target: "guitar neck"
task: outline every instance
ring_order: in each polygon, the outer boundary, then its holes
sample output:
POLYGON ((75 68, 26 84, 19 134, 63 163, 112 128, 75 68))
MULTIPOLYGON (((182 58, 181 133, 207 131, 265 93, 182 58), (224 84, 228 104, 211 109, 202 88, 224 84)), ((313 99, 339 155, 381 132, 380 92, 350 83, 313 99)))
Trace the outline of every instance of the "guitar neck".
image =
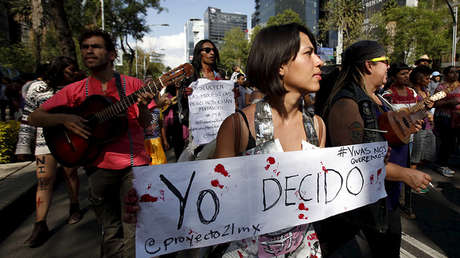
POLYGON ((106 108, 94 114, 98 121, 101 122, 107 121, 122 113, 126 112, 129 107, 136 103, 141 93, 147 93, 145 92, 151 93, 155 95, 162 89, 164 85, 161 78, 156 79, 133 93, 127 96, 122 98, 117 102, 112 104, 106 108))
POLYGON ((421 101, 416 103, 417 104, 413 106, 408 109, 409 111, 409 113, 414 113, 426 109, 425 105, 425 101, 428 100, 432 101, 433 102, 437 101, 446 97, 448 92, 449 92, 453 89, 448 88, 435 94, 431 96, 429 96, 425 98, 421 101))

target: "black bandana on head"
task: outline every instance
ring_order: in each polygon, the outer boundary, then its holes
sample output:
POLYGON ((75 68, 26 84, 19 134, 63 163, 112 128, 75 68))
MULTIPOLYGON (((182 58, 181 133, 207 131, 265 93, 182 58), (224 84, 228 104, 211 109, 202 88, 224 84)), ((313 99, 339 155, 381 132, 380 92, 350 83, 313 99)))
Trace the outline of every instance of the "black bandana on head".
POLYGON ((366 40, 362 40, 355 43, 350 46, 345 50, 344 55, 344 63, 359 63, 375 58, 385 56, 385 51, 382 45, 375 41, 366 40))

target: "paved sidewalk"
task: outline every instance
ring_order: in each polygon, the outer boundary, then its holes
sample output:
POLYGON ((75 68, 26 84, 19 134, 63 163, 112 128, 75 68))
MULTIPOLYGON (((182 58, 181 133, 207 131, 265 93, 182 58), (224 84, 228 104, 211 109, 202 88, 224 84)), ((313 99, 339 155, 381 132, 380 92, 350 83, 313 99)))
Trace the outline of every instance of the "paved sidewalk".
POLYGON ((12 231, 21 220, 34 210, 34 199, 37 181, 35 174, 36 166, 35 162, 31 161, 25 162, 0 164, 0 228, 2 228, 0 235, 0 241, 12 231))
POLYGON ((35 173, 36 167, 35 162, 29 161, 25 162, 2 164, 0 166, 0 196, 3 196, 0 200, 0 214, 10 205, 23 195, 23 194, 36 186, 36 182, 35 173))

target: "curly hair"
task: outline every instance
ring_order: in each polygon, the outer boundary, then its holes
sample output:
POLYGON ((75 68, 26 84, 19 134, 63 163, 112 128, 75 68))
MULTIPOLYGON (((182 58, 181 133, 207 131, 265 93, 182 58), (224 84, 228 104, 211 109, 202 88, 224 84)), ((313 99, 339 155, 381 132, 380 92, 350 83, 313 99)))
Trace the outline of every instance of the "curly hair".
POLYGON ((43 80, 47 82, 48 86, 55 90, 59 87, 57 86, 62 86, 67 83, 66 82, 64 76, 64 71, 67 67, 72 65, 76 68, 78 68, 78 66, 77 62, 73 59, 69 57, 64 56, 60 56, 52 60, 49 66, 47 71, 44 75, 44 76, 43 80))

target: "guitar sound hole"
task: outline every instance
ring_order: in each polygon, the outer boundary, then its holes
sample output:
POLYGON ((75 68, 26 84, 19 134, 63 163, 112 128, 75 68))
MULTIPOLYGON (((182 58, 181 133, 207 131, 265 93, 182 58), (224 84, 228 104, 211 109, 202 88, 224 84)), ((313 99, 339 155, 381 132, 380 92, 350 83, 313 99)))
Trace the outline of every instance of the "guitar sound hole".
POLYGON ((402 119, 404 123, 404 125, 409 128, 410 128, 410 124, 409 123, 405 117, 402 118, 402 119))

